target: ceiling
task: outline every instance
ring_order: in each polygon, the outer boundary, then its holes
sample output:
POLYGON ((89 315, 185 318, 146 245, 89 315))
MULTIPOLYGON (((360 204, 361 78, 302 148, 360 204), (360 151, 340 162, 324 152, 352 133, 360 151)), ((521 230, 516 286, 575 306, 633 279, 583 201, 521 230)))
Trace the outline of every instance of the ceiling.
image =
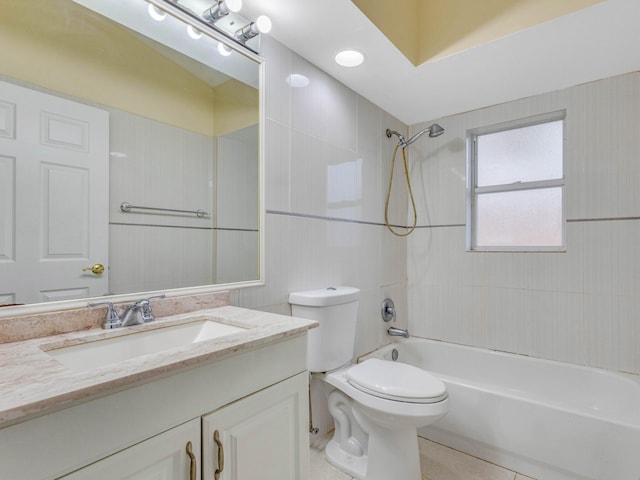
POLYGON ((244 0, 242 15, 254 19, 260 14, 268 14, 274 26, 269 35, 408 125, 434 120, 450 115, 616 75, 640 69, 640 0, 609 0, 450 56, 414 66, 350 0, 244 0), (360 67, 348 68, 338 66, 333 59, 336 53, 345 48, 357 49, 365 54, 365 61, 360 67))

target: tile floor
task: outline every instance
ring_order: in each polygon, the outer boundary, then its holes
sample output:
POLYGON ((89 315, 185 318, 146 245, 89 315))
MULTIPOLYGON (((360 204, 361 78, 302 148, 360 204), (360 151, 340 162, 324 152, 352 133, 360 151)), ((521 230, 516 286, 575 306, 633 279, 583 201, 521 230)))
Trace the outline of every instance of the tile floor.
MULTIPOLYGON (((437 443, 419 437, 419 443, 423 476, 423 480, 534 480, 532 478, 487 462, 437 443)), ((350 476, 342 472, 331 465, 324 459, 324 446, 330 437, 323 442, 318 442, 311 447, 310 458, 310 473, 309 480, 353 480, 350 476)))

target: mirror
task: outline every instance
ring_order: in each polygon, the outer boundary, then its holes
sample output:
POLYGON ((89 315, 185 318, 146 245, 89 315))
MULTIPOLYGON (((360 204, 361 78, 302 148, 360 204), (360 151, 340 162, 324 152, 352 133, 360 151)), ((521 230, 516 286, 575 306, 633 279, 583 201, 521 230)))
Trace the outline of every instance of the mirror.
MULTIPOLYGON (((1 0, 0 37, 2 43, 0 81, 0 306, 66 301, 65 305, 89 298, 116 295, 115 299, 168 289, 179 293, 216 290, 216 285, 244 285, 261 283, 260 141, 260 62, 251 52, 219 45, 220 37, 189 26, 171 14, 159 20, 150 16, 152 5, 143 0, 106 1, 102 0, 1 0)), ((61 308, 59 303, 46 305, 46 309, 61 308)), ((200 0, 190 0, 198 10, 200 0)))

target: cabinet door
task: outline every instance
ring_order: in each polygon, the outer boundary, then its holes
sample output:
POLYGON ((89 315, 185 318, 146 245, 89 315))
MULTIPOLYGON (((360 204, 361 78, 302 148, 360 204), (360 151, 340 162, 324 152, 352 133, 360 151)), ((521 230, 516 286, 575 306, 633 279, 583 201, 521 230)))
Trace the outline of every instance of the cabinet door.
POLYGON ((193 480, 198 480, 200 476, 200 458, 201 448, 200 419, 195 419, 142 442, 90 465, 62 478, 66 480, 193 480))
POLYGON ((215 480, 303 480, 307 478, 309 454, 308 433, 308 375, 303 373, 233 403, 203 417, 203 478, 215 480))

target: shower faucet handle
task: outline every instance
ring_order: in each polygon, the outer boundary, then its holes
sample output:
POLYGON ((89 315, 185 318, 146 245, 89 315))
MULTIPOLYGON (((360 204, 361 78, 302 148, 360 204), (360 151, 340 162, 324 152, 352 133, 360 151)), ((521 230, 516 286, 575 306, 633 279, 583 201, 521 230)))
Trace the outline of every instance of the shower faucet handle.
POLYGON ((393 300, 389 298, 385 298, 382 303, 381 308, 381 315, 384 322, 395 321, 396 315, 395 307, 393 300))

